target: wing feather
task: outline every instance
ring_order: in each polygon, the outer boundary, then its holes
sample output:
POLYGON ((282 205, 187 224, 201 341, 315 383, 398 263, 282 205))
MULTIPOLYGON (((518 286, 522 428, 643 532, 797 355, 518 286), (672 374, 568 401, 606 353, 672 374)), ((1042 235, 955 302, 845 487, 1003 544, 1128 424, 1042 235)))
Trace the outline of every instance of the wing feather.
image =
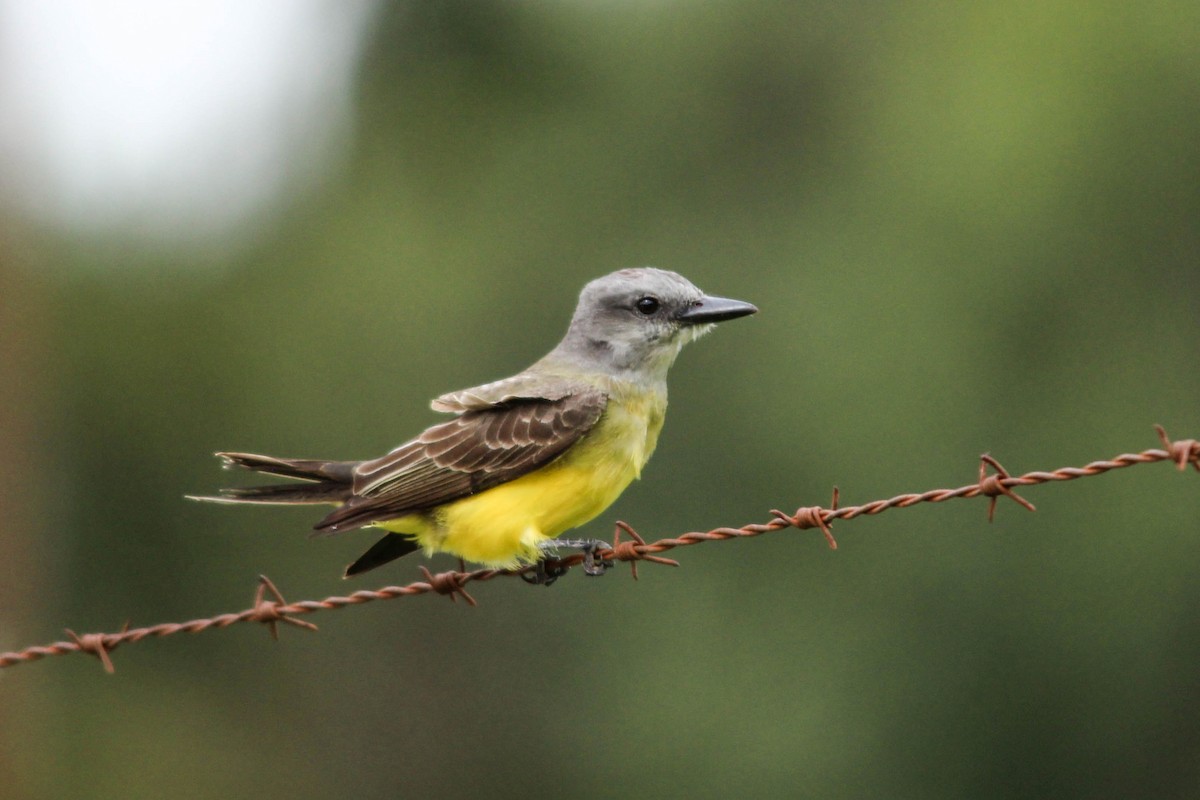
POLYGON ((506 443, 511 443, 515 438, 515 431, 518 418, 516 415, 502 415, 492 421, 492 427, 496 430, 495 437, 498 446, 502 446, 506 443))
POLYGON ((554 460, 592 429, 604 411, 608 395, 591 389, 553 398, 506 398, 502 404, 464 412, 453 419, 435 426, 381 458, 360 463, 354 470, 352 496, 314 527, 322 531, 346 530, 428 509, 484 490, 517 478, 554 460))

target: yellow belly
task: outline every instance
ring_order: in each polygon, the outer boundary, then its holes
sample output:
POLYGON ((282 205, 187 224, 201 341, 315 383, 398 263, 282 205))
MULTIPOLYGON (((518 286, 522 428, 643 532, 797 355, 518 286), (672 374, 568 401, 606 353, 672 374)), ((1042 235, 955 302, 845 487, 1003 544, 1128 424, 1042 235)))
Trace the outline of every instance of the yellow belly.
POLYGON ((610 400, 604 415, 593 430, 553 463, 517 479, 469 497, 439 507, 430 514, 387 521, 379 526, 397 532, 412 534, 427 552, 446 552, 480 564, 505 568, 539 558, 538 543, 592 520, 616 500, 623 490, 637 477, 655 447, 665 411, 665 401, 651 396, 636 402, 610 400))

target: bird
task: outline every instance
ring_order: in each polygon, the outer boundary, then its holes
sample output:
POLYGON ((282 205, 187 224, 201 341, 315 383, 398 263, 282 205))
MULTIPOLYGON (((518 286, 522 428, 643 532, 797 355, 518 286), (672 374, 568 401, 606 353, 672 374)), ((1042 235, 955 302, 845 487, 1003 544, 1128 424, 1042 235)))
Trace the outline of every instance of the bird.
POLYGON ((193 500, 240 504, 330 504, 337 506, 314 525, 315 536, 372 527, 387 533, 345 569, 344 577, 355 576, 413 552, 445 553, 492 569, 516 569, 536 564, 540 583, 556 578, 542 570, 548 552, 560 544, 583 548, 589 575, 603 572, 590 557, 599 541, 568 542, 555 538, 598 517, 637 478, 656 447, 667 406, 667 375, 682 347, 726 321, 758 312, 749 302, 707 295, 678 273, 652 267, 621 269, 585 285, 563 339, 544 357, 512 377, 441 395, 430 403, 434 411, 454 415, 380 457, 361 461, 281 458, 242 452, 217 452, 225 467, 285 478, 292 482, 220 490, 216 496, 188 496, 193 500))

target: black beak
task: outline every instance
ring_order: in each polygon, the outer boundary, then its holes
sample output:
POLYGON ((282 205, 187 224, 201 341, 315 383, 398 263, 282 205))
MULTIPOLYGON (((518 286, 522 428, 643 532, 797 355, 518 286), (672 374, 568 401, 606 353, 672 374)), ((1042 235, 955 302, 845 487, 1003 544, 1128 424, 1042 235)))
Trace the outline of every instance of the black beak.
POLYGON ((685 324, 699 324, 714 323, 754 314, 758 311, 757 307, 744 301, 718 297, 705 296, 682 311, 677 318, 685 324))

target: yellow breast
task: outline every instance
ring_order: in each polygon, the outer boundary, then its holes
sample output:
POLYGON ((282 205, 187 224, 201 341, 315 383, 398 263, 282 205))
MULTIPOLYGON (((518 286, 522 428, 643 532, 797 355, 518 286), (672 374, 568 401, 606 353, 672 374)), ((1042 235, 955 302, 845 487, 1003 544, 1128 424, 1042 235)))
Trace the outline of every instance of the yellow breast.
POLYGON ((647 391, 632 398, 611 398, 595 428, 556 461, 523 477, 444 506, 434 515, 438 523, 416 537, 429 550, 450 552, 473 562, 498 566, 511 566, 522 561, 537 560, 539 543, 592 520, 609 506, 637 476, 653 452, 664 420, 666 400, 657 393, 647 391))

